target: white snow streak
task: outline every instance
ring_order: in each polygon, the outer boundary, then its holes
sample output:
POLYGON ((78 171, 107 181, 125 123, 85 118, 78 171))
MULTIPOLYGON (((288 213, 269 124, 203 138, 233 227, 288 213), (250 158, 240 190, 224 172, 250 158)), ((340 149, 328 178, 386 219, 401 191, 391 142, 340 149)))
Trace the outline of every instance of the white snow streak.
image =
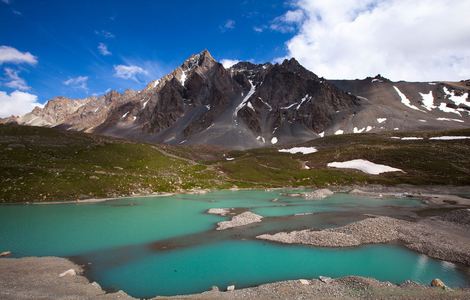
POLYGON ((239 105, 237 106, 233 115, 234 118, 236 118, 239 110, 243 108, 247 103, 247 102, 252 95, 254 94, 256 89, 251 80, 249 81, 251 88, 250 86, 250 90, 248 93, 239 105))
POLYGON ((314 153, 318 151, 315 147, 292 147, 294 148, 286 149, 279 149, 278 152, 281 152, 295 154, 295 153, 308 154, 314 153))
POLYGON ((421 105, 424 107, 429 111, 430 111, 438 106, 435 106, 434 103, 434 98, 432 92, 431 90, 428 94, 423 93, 419 93, 421 96, 423 100, 422 101, 423 104, 421 105))
POLYGON ((437 137, 431 137, 430 140, 457 140, 470 139, 470 136, 441 136, 437 137))
POLYGON ((437 120, 442 121, 450 121, 464 123, 464 121, 459 119, 443 118, 437 118, 437 120))
POLYGON ((377 121, 379 124, 384 122, 388 119, 386 118, 377 118, 377 121))
POLYGON ((344 131, 340 129, 338 130, 333 134, 337 135, 341 135, 345 132, 344 131))
POLYGON ((405 94, 404 94, 395 86, 393 86, 396 91, 400 97, 401 98, 401 102, 406 106, 410 108, 415 110, 422 111, 417 107, 411 104, 411 101, 407 98, 405 94))

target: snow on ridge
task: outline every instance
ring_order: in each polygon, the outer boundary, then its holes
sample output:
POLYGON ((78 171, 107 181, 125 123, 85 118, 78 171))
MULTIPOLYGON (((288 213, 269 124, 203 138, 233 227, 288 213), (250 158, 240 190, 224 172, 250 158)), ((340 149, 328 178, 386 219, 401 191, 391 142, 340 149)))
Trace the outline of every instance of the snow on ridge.
POLYGON ((452 102, 454 102, 457 106, 461 104, 463 104, 470 107, 470 102, 467 101, 468 97, 468 93, 464 93, 460 96, 456 95, 455 92, 456 91, 448 91, 450 90, 446 88, 448 87, 443 87, 444 92, 452 102))
POLYGON ((365 127, 360 129, 359 129, 356 127, 353 128, 353 133, 362 133, 366 128, 365 127))
POLYGON ((460 116, 461 116, 460 112, 456 109, 449 107, 447 107, 446 103, 442 102, 441 102, 439 106, 439 109, 444 112, 449 113, 454 113, 460 116))
POLYGON ((380 83, 384 82, 383 81, 376 78, 375 78, 371 80, 372 83, 376 82, 380 83))
POLYGON ((440 117, 442 118, 438 118, 435 120, 442 121, 452 121, 457 122, 464 123, 464 121, 459 119, 445 118, 440 117))
POLYGON ((286 110, 292 108, 294 106, 300 104, 296 102, 296 103, 291 104, 285 107, 281 107, 280 109, 286 110))
POLYGON ((400 97, 401 98, 401 102, 406 106, 410 108, 415 110, 422 111, 422 110, 415 106, 411 104, 411 101, 407 98, 405 94, 404 94, 395 86, 393 86, 396 91, 400 97))
POLYGON ((457 140, 470 139, 470 136, 441 136, 437 137, 431 137, 430 140, 457 140))
POLYGON ((307 93, 300 101, 300 102, 296 108, 296 110, 298 110, 304 102, 308 101, 312 99, 312 96, 309 96, 307 93))
POLYGON ((180 78, 180 82, 182 86, 185 86, 185 82, 187 78, 186 71, 185 72, 183 69, 182 74, 180 78))
POLYGON ((378 164, 362 159, 355 159, 350 161, 338 162, 332 162, 327 164, 328 167, 348 169, 354 169, 362 171, 362 172, 374 175, 378 175, 382 173, 389 172, 404 172, 400 169, 394 168, 386 165, 378 164))
POLYGON ((251 96, 255 93, 256 88, 251 80, 249 80, 250 86, 250 90, 247 95, 243 98, 242 102, 237 106, 233 115, 234 118, 236 118, 239 111, 240 110, 247 104, 247 102, 251 96))
POLYGON ((318 151, 315 147, 293 147, 289 149, 279 149, 278 152, 288 153, 293 154, 298 153, 305 154, 309 154, 314 153, 318 151))
POLYGON ((431 90, 428 94, 424 93, 418 93, 421 95, 422 99, 422 106, 426 108, 429 111, 436 108, 437 106, 434 105, 434 98, 431 90))
POLYGON ((377 118, 377 121, 379 124, 384 122, 388 119, 386 118, 377 118))

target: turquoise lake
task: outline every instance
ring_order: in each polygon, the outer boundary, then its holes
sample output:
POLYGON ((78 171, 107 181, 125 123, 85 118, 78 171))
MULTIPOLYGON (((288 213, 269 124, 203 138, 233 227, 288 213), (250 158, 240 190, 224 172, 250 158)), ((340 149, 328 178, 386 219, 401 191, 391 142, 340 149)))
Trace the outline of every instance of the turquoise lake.
POLYGON ((311 201, 284 195, 285 191, 218 191, 200 195, 179 195, 163 197, 128 198, 97 203, 41 205, 0 205, 0 251, 12 251, 15 257, 32 256, 56 256, 67 257, 86 266, 86 275, 107 290, 123 290, 133 296, 142 297, 195 293, 208 290, 214 285, 223 289, 228 285, 235 284, 237 288, 252 286, 275 281, 302 278, 311 279, 321 275, 335 277, 350 275, 360 275, 400 283, 408 279, 427 284, 434 278, 438 277, 452 287, 463 287, 469 285, 468 269, 449 263, 436 260, 396 245, 370 245, 353 248, 334 249, 279 244, 256 240, 255 236, 262 233, 311 228, 318 229, 342 225, 365 218, 364 214, 380 214, 398 217, 409 215, 411 211, 417 211, 424 206, 420 201, 408 198, 392 199, 375 199, 343 194, 336 194, 323 200, 311 201), (236 208, 241 211, 247 209, 265 217, 263 222, 229 230, 215 231, 216 223, 231 218, 206 214, 208 208, 236 208))

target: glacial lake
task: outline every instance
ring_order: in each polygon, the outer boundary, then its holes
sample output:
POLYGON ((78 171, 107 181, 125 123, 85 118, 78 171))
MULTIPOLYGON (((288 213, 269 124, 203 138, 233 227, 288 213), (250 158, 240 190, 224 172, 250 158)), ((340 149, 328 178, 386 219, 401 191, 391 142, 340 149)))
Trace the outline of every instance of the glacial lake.
POLYGON ((369 245, 351 248, 320 248, 305 246, 278 244, 254 239, 257 234, 312 228, 320 229, 339 226, 365 218, 364 214, 380 214, 394 217, 407 216, 412 211, 418 211, 424 205, 418 200, 408 198, 392 199, 376 199, 338 193, 323 200, 311 201, 295 197, 285 196, 286 190, 263 191, 253 190, 249 191, 219 191, 198 195, 186 194, 162 197, 128 198, 96 203, 40 205, 0 205, 0 251, 12 251, 14 257, 35 256, 56 256, 67 257, 85 266, 87 277, 109 291, 122 290, 135 297, 144 297, 196 293, 208 290, 215 285, 223 290, 233 283, 237 289, 282 280, 316 278, 320 275, 334 277, 353 275, 366 276, 397 283, 410 279, 427 285, 434 278, 439 278, 452 287, 469 286, 468 269, 454 264, 433 259, 397 245, 369 245), (263 222, 229 230, 215 231, 216 223, 230 218, 205 213, 209 208, 235 208, 239 211, 249 210, 265 217, 263 222))

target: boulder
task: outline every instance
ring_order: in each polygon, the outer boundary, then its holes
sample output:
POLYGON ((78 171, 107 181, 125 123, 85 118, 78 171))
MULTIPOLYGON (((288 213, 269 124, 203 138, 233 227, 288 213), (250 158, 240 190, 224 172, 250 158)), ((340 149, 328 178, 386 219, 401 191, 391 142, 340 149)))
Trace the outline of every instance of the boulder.
POLYGON ((59 277, 70 276, 75 276, 77 274, 75 270, 74 269, 70 269, 60 274, 59 277))
POLYGON ((299 282, 303 285, 309 285, 310 283, 308 280, 304 279, 299 279, 299 282))
POLYGON ((442 280, 441 280, 437 278, 436 278, 432 280, 430 285, 432 286, 430 287, 437 287, 442 289, 446 289, 447 287, 442 280))
POLYGON ((330 277, 324 276, 319 276, 319 280, 325 283, 329 283, 333 281, 334 280, 330 277))
POLYGON ((0 253, 0 257, 5 257, 11 255, 11 252, 9 251, 5 251, 0 253))
POLYGON ((234 291, 235 289, 235 285, 231 285, 227 287, 227 291, 234 291))
POLYGON ((325 198, 334 194, 335 193, 328 189, 319 189, 312 192, 306 193, 305 192, 302 196, 307 200, 320 200, 325 198))

